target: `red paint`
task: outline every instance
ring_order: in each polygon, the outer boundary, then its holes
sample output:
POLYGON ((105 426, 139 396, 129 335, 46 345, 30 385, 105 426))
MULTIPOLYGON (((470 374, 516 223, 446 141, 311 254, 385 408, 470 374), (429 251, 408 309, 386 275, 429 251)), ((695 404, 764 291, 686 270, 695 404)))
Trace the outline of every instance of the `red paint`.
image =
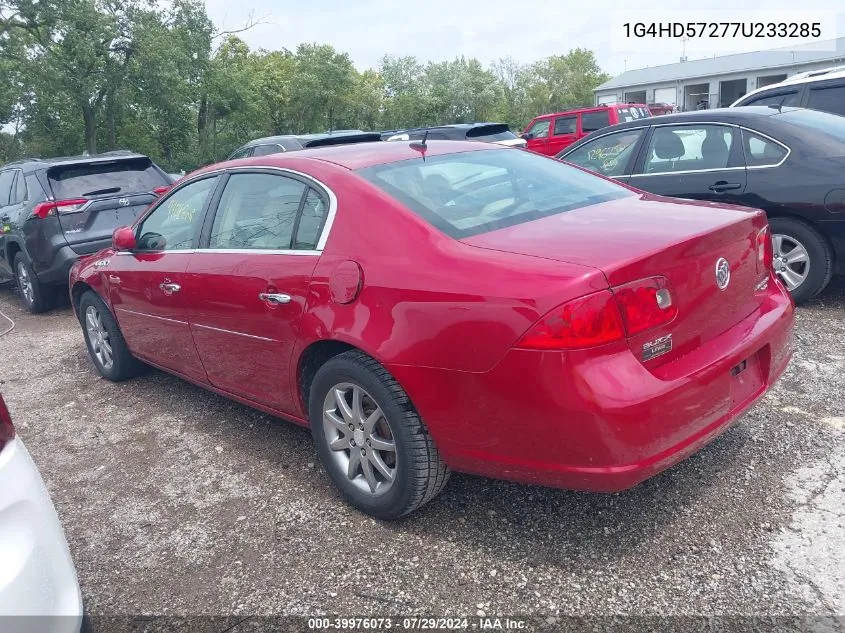
MULTIPOLYGON (((672 201, 645 194, 596 205, 457 241, 435 230, 396 201, 358 177, 350 168, 405 159, 422 160, 406 143, 342 146, 235 161, 216 166, 279 166, 306 173, 329 187, 339 197, 336 218, 324 250, 318 255, 195 252, 142 255, 105 251, 71 269, 71 284, 88 283, 112 305, 131 350, 148 361, 237 400, 304 424, 308 414, 300 397, 299 370, 301 355, 316 341, 337 340, 356 346, 382 363, 405 388, 449 466, 459 471, 549 485, 608 491, 626 488, 684 458, 734 422, 782 373, 790 357, 793 308, 787 293, 768 269, 757 272, 758 234, 765 225, 763 213, 705 203, 672 201), (665 278, 678 314, 636 334, 582 350, 552 351, 519 348, 519 342, 546 314, 579 298, 655 277, 665 278), (672 351, 643 362, 643 345, 671 333, 672 351), (715 286, 715 262, 720 256, 731 263, 731 283, 724 291, 715 286), (289 293, 291 303, 273 306, 259 300, 258 292, 289 293), (158 287, 166 277, 183 286, 178 299, 163 296, 158 287), (747 371, 732 377, 730 369, 746 360, 747 371), (134 317, 129 309, 165 319, 134 317), (353 266, 364 281, 355 284, 353 266)), ((428 142, 427 157, 450 151, 511 151, 458 142, 428 142)))

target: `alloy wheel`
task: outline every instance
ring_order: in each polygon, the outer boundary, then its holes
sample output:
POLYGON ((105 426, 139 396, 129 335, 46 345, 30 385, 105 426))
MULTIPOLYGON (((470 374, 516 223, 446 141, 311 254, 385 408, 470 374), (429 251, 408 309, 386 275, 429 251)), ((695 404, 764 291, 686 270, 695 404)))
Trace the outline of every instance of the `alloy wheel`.
POLYGON ((108 332, 104 326, 99 312, 94 305, 89 305, 86 310, 85 316, 86 322, 86 332, 90 344, 97 361, 103 369, 109 370, 113 364, 113 352, 108 332))
POLYGON ((32 281, 25 265, 22 261, 18 261, 17 274, 19 288, 29 306, 34 302, 34 290, 32 281))
POLYGON ((396 443, 389 424, 380 406, 370 394, 357 384, 343 382, 335 385, 326 394, 323 409, 323 428, 334 462, 351 483, 362 491, 375 495, 384 494, 390 489, 396 479, 397 453, 396 443))
POLYGON ((785 234, 774 234, 772 238, 773 246, 773 266, 775 271, 790 291, 793 291, 806 281, 810 270, 810 261, 809 254, 805 246, 793 237, 785 234))

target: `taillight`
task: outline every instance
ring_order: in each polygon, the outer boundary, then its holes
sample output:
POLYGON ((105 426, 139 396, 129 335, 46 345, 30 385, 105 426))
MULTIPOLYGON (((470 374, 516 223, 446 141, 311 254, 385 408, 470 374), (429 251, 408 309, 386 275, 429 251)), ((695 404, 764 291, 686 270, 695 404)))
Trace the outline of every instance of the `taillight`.
POLYGON ((519 348, 541 350, 570 350, 594 347, 623 339, 624 333, 621 317, 613 296, 610 292, 605 290, 576 299, 554 309, 529 329, 515 346, 519 348))
POLYGON ((669 323, 677 316, 678 310, 668 286, 668 281, 662 277, 654 277, 640 280, 620 286, 614 287, 612 291, 618 304, 626 332, 629 337, 650 329, 669 323))
POLYGON ((15 436, 15 430, 8 410, 1 396, 0 397, 0 450, 15 436))
POLYGON ((758 273, 770 270, 772 268, 773 256, 773 245, 768 225, 757 233, 756 241, 757 251, 757 271, 758 273))
POLYGON ((163 195, 168 191, 169 191, 172 186, 173 185, 168 185, 166 186, 162 186, 154 188, 153 191, 154 194, 159 197, 163 195))
POLYGON ((45 219, 49 216, 73 213, 78 211, 90 201, 86 199, 69 199, 71 200, 48 201, 37 204, 34 208, 32 213, 41 219, 45 219))

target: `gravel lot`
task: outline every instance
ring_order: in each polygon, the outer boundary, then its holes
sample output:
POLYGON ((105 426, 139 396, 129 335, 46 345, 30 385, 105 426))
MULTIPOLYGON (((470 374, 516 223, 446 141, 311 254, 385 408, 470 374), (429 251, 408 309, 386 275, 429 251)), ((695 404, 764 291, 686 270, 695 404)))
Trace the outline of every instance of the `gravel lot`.
POLYGON ((240 615, 329 614, 538 615, 551 626, 554 617, 572 614, 624 614, 845 615, 845 280, 838 279, 817 301, 798 310, 797 352, 786 376, 738 425, 691 459, 633 490, 617 495, 582 494, 455 475, 440 498, 405 520, 384 524, 357 513, 340 500, 318 465, 308 431, 245 407, 158 371, 119 385, 98 378, 87 356, 79 327, 68 306, 37 317, 22 313, 12 286, 0 283, 0 310, 16 321, 15 330, 0 339, 0 386, 21 436, 39 466, 65 528, 89 614, 240 615))

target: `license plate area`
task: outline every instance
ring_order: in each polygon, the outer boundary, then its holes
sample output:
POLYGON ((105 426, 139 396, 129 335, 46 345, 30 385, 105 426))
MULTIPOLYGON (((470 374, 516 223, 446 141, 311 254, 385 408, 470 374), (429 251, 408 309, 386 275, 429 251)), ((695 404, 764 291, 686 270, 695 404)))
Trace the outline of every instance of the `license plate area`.
POLYGON ((730 369, 730 385, 731 411, 740 408, 760 393, 764 389, 759 353, 755 353, 730 369))

